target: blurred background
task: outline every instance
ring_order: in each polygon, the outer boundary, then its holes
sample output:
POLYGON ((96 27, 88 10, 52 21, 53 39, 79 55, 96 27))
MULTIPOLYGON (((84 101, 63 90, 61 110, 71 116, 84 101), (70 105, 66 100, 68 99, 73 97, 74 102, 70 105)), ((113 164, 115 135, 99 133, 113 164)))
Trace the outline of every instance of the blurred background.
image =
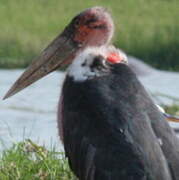
MULTIPOLYGON (((124 50, 129 55, 129 60, 137 60, 135 66, 141 67, 143 73, 138 75, 140 80, 158 103, 163 105, 169 112, 178 114, 179 82, 179 44, 179 25, 178 21, 179 13, 179 0, 121 0, 116 1, 98 0, 78 0, 74 1, 56 0, 32 0, 28 1, 20 0, 0 0, 0 97, 2 97, 8 89, 23 71, 24 68, 59 34, 75 15, 84 9, 94 6, 104 6, 110 11, 114 19, 116 27, 115 34, 113 41, 116 46, 124 50), (151 65, 141 64, 141 61, 151 65)), ((55 144, 59 145, 58 135, 56 127, 56 112, 59 95, 64 76, 63 72, 56 72, 43 79, 22 92, 6 101, 0 101, 0 146, 4 148, 13 142, 20 141, 26 138, 30 138, 34 140, 48 145, 55 144)), ((171 125, 177 127, 176 123, 171 125)))
POLYGON ((120 0, 116 1, 98 0, 86 0, 85 2, 82 0, 73 1, 57 0, 33 0, 29 1, 19 0, 0 0, 0 68, 13 68, 26 67, 32 59, 35 56, 56 36, 61 32, 71 19, 75 15, 84 9, 93 6, 99 5, 108 8, 111 12, 115 21, 116 27, 116 35, 113 40, 114 44, 126 51, 126 52, 144 60, 154 66, 161 69, 179 70, 179 25, 178 21, 179 13, 179 2, 176 0, 134 0, 120 0))

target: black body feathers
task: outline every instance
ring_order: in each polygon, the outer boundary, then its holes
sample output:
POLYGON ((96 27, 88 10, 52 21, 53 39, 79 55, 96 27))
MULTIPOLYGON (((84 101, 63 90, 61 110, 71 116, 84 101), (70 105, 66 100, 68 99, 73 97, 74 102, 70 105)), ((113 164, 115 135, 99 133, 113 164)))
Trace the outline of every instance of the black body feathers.
POLYGON ((78 176, 80 180, 179 180, 179 143, 173 131, 169 126, 164 117, 160 114, 143 87, 137 79, 135 75, 126 64, 114 64, 107 75, 99 77, 82 82, 74 82, 72 78, 67 76, 63 89, 63 106, 62 110, 63 124, 64 144, 66 155, 69 159, 70 166, 74 173, 78 176))

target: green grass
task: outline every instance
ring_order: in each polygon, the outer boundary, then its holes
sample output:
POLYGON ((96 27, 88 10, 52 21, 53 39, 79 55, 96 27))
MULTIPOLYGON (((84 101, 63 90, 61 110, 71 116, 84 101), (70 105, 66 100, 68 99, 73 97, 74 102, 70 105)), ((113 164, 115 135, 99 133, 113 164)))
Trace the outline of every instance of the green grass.
POLYGON ((31 141, 32 140, 26 140, 26 141, 16 144, 15 144, 9 149, 3 152, 3 153, 0 158, 0 179, 3 180, 59 180, 77 180, 72 173, 69 168, 67 161, 64 156, 64 153, 55 152, 55 150, 48 151, 48 150, 43 147, 39 146, 31 141))
POLYGON ((72 17, 85 8, 97 5, 107 7, 112 12, 116 26, 116 34, 114 40, 115 45, 125 50, 126 52, 143 59, 156 67, 167 69, 179 70, 179 60, 178 62, 179 53, 178 49, 179 45, 179 26, 178 22, 179 12, 179 0, 134 0, 120 0, 116 1, 92 0, 79 0, 75 1, 55 0, 32 0, 28 1, 20 0, 0 0, 0 20, 1 24, 0 33, 0 68, 7 68, 26 67, 32 59, 34 57, 44 48, 48 45, 50 41, 56 37, 61 32, 65 26, 70 21, 72 17))
POLYGON ((165 106, 164 108, 167 113, 172 114, 179 116, 179 105, 177 104, 175 104, 171 106, 165 106))

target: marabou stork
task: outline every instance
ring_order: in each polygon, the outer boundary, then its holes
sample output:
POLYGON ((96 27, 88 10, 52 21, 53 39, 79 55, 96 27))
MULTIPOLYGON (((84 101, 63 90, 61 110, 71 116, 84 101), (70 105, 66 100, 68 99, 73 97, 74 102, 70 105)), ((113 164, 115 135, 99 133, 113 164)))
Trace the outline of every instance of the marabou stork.
POLYGON ((70 166, 72 170, 80 180, 179 180, 179 142, 175 134, 162 114, 150 98, 144 88, 131 70, 114 48, 114 52, 109 51, 109 44, 114 31, 113 22, 111 16, 104 8, 98 7, 94 7, 84 11, 75 17, 72 21, 58 37, 49 45, 16 82, 6 95, 5 98, 9 97, 13 95, 44 76, 62 66, 70 64, 64 84, 59 105, 59 113, 58 123, 61 130, 61 139, 63 139, 66 156, 68 157, 70 166))

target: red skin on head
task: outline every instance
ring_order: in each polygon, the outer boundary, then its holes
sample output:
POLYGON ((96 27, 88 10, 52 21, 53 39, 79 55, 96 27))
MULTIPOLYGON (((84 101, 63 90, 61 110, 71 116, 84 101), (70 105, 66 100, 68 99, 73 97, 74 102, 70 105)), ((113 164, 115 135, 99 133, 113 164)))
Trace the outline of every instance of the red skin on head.
POLYGON ((107 57, 107 61, 109 61, 111 63, 115 64, 116 63, 120 63, 123 59, 122 55, 121 57, 119 53, 111 52, 107 57))
POLYGON ((96 7, 94 8, 85 10, 85 11, 78 15, 75 19, 73 23, 75 28, 74 31, 74 35, 73 40, 83 45, 84 46, 100 46, 105 44, 109 42, 113 34, 113 28, 114 30, 112 18, 110 16, 103 8, 96 7))

